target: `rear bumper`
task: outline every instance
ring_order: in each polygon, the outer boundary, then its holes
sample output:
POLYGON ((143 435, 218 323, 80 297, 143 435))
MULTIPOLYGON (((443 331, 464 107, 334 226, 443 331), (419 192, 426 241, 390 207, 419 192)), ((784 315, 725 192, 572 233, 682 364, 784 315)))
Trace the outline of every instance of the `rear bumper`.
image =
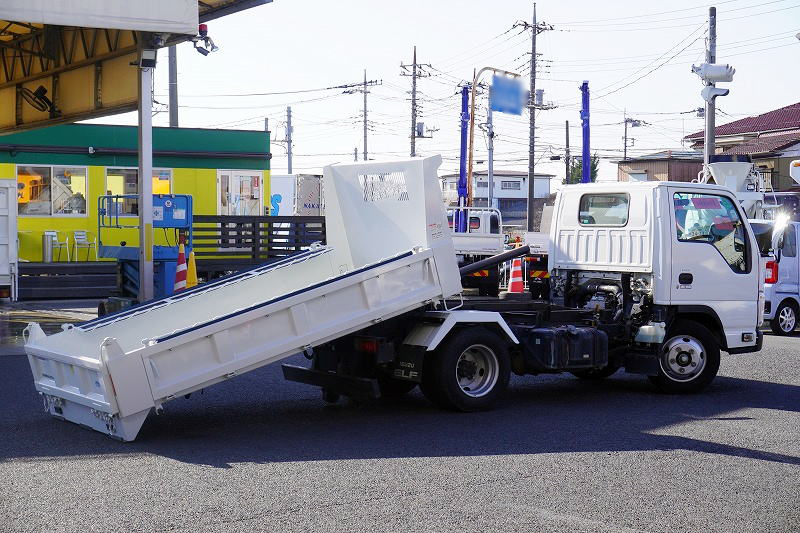
POLYGON ((757 352, 762 349, 763 341, 763 332, 757 329, 756 334, 756 341, 755 345, 751 346, 746 346, 734 348, 731 348, 727 350, 729 354, 737 354, 757 352))

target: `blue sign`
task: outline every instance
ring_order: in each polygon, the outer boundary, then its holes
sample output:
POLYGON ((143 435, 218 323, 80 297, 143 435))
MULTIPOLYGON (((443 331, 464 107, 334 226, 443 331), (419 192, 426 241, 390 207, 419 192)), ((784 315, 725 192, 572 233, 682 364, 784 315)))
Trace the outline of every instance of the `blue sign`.
POLYGON ((525 92, 519 78, 494 75, 490 92, 490 104, 492 111, 512 114, 521 115, 527 101, 525 92))

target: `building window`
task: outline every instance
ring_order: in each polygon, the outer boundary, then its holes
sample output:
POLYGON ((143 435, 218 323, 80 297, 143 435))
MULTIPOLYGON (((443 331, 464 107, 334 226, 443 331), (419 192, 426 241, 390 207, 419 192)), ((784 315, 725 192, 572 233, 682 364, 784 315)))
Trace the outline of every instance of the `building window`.
POLYGON ((51 190, 53 214, 57 215, 61 214, 82 215, 86 215, 87 191, 87 173, 85 168, 75 167, 54 167, 51 190))
POLYGON ((488 182, 484 181, 478 181, 477 184, 477 188, 488 188, 488 182))
POLYGON ((86 215, 87 177, 86 168, 78 167, 18 166, 17 184, 18 214, 32 216, 71 215, 86 215))
POLYGON ((457 190, 457 183, 455 182, 449 182, 448 185, 449 190, 457 190))
MULTIPOLYGON (((108 168, 106 175, 106 195, 139 195, 138 182, 138 169, 122 168, 108 168)), ((153 169, 152 186, 153 194, 171 194, 171 179, 172 171, 169 169, 153 169)), ((138 198, 125 198, 116 204, 117 214, 123 216, 128 215, 133 216, 138 215, 138 198)))
POLYGON ((627 194, 623 193, 606 193, 604 194, 587 194, 582 196, 580 200, 579 211, 579 222, 583 225, 623 226, 627 224, 629 209, 629 199, 627 194))
POLYGON ((521 188, 521 183, 518 181, 501 181, 501 189, 504 190, 520 190, 521 188))

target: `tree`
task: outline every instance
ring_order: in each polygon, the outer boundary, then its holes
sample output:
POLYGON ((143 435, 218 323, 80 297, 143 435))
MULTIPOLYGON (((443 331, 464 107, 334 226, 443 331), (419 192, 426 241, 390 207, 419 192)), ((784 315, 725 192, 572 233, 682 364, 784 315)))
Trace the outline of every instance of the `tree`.
MULTIPOLYGON (((582 178, 582 162, 581 158, 573 158, 570 165, 570 173, 569 177, 564 179, 561 183, 570 184, 580 183, 582 178)), ((599 163, 599 156, 595 154, 591 156, 590 167, 590 178, 591 182, 595 182, 597 178, 599 163)))

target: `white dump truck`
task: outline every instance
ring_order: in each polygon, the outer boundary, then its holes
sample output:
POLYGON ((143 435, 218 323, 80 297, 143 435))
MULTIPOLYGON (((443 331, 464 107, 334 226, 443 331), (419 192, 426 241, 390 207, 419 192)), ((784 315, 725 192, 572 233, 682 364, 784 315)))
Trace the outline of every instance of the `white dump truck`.
POLYGON ((710 185, 666 183, 583 185, 567 187, 558 194, 551 231, 552 302, 463 298, 461 279, 475 270, 527 252, 523 247, 458 269, 438 184, 439 156, 407 161, 335 165, 325 168, 327 244, 175 295, 84 323, 65 326, 62 332, 47 336, 35 322, 25 328, 26 348, 36 387, 49 414, 125 440, 133 440, 150 412, 159 412, 168 401, 300 352, 311 361, 308 367, 283 364, 285 378, 321 387, 325 400, 334 401, 341 395, 362 398, 402 394, 419 385, 427 398, 446 408, 467 411, 490 408, 505 391, 511 374, 570 372, 584 378, 602 378, 620 369, 649 376, 659 387, 672 392, 697 392, 713 380, 720 364, 720 350, 736 353, 760 350, 761 274, 754 235, 730 190, 710 185))

